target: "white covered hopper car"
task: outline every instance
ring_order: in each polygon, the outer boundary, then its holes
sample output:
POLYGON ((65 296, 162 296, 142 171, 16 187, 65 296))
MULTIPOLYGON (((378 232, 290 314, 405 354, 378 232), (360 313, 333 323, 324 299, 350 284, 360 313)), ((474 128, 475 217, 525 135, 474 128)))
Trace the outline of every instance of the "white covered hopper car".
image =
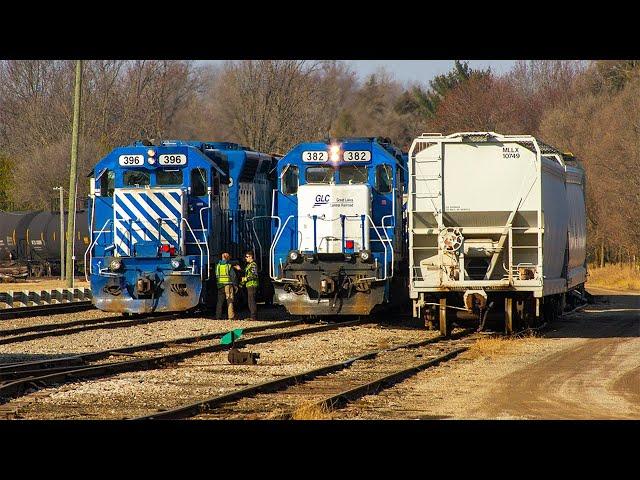
POLYGON ((532 325, 561 314, 570 291, 583 289, 586 278, 586 227, 584 193, 584 170, 573 160, 530 135, 503 135, 492 132, 466 132, 448 135, 424 134, 414 140, 410 149, 408 166, 410 178, 407 209, 409 226, 410 295, 412 299, 414 316, 424 316, 427 325, 435 326, 438 322, 442 333, 447 335, 453 321, 477 321, 482 329, 487 320, 503 322, 507 334, 519 325, 532 325))

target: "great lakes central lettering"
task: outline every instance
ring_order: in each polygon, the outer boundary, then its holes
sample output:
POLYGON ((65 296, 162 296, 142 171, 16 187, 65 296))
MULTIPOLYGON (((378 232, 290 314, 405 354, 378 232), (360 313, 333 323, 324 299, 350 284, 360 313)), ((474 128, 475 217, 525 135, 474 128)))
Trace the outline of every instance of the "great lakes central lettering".
POLYGON ((329 193, 325 195, 320 194, 316 195, 314 206, 320 206, 328 204, 330 197, 329 193))
POLYGON ((338 198, 329 205, 330 199, 330 194, 318 194, 315 198, 315 202, 313 205, 313 207, 328 205, 331 207, 353 207, 354 203, 354 198, 338 198))

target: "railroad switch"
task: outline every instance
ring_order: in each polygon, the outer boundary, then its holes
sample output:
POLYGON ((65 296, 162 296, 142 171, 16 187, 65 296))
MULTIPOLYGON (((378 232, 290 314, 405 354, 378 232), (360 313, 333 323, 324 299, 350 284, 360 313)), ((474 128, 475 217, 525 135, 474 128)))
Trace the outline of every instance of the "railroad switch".
POLYGON ((229 350, 228 359, 231 364, 257 364, 257 361, 261 354, 252 352, 245 351, 241 351, 235 347, 234 347, 229 350))

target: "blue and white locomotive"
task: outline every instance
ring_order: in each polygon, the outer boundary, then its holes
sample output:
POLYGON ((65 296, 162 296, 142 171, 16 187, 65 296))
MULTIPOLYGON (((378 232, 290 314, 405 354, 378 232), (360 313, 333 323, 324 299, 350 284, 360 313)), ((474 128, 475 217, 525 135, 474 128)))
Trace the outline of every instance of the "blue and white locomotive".
POLYGON ((377 306, 407 302, 407 239, 403 208, 407 156, 387 140, 378 138, 344 138, 322 142, 300 143, 279 160, 277 167, 278 178, 277 193, 274 197, 274 224, 269 267, 275 291, 275 302, 284 305, 290 314, 310 316, 331 315, 367 315, 377 306))
POLYGON ((184 141, 163 141, 158 145, 142 142, 116 148, 97 163, 93 171, 90 185, 89 218, 91 241, 85 255, 85 268, 91 283, 94 304, 101 310, 125 313, 137 313, 183 311, 204 305, 211 307, 215 300, 215 263, 225 250, 237 259, 245 249, 254 249, 259 263, 266 263, 266 247, 270 241, 269 223, 252 221, 253 217, 268 217, 274 184, 273 169, 277 159, 233 143, 184 141))

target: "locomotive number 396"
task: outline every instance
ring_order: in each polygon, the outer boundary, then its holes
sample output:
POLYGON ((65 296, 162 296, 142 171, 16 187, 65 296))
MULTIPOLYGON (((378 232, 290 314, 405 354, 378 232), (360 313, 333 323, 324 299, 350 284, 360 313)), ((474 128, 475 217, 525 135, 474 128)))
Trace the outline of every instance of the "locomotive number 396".
POLYGON ((142 166, 144 162, 144 158, 143 155, 119 155, 119 165, 124 166, 142 166))
POLYGON ((187 161, 186 155, 182 154, 164 154, 159 156, 159 165, 186 165, 187 161))

